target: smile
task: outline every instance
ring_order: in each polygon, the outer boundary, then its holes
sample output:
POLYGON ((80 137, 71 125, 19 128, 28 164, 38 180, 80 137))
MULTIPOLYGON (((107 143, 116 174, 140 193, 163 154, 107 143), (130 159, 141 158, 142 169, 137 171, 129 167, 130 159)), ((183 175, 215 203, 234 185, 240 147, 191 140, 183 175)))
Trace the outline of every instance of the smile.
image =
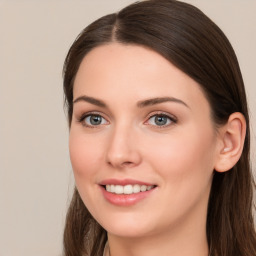
POLYGON ((116 194, 134 194, 142 192, 148 191, 154 188, 156 186, 152 185, 148 186, 149 185, 141 185, 137 184, 133 185, 132 184, 128 184, 124 186, 120 185, 107 184, 105 187, 106 191, 116 194))
POLYGON ((103 197, 110 203, 117 206, 130 206, 134 205, 147 198, 156 193, 158 185, 137 180, 131 179, 106 179, 108 180, 104 180, 99 183, 99 187, 102 192, 103 197))

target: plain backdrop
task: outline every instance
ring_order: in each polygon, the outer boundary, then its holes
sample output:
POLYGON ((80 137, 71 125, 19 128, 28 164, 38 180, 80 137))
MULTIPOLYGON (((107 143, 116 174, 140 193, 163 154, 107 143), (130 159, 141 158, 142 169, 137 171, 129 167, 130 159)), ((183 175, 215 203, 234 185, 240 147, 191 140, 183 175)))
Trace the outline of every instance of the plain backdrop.
MULTIPOLYGON (((62 251, 62 236, 65 216, 73 186, 72 168, 69 161, 68 144, 68 128, 63 109, 62 74, 62 66, 66 53, 79 32, 92 21, 106 14, 117 11, 121 8, 135 1, 121 0, 50 0, 0 0, 0 173, 0 256, 60 256, 62 251)), ((197 6, 219 25, 230 40, 238 56, 246 87, 251 114, 252 128, 256 126, 256 88, 255 84, 256 48, 256 0, 186 0, 197 6)), ((256 141, 255 128, 252 133, 253 149, 253 166, 255 166, 255 147, 256 141)))

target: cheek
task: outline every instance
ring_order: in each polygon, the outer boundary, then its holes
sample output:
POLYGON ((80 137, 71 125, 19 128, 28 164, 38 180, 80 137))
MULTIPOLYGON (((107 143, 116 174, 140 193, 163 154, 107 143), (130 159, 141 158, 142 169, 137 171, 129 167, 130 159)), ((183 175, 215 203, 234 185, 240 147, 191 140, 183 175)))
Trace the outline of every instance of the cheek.
POLYGON ((211 133, 203 132, 199 133, 196 129, 191 128, 187 134, 182 132, 158 141, 155 147, 148 150, 148 158, 156 173, 161 177, 160 184, 162 195, 158 201, 158 205, 162 205, 163 209, 158 217, 163 220, 166 220, 165 224, 171 220, 181 220, 183 216, 192 212, 201 216, 200 208, 206 210, 211 185, 214 162, 213 154, 214 142, 211 138, 211 133), (173 211, 174 208, 180 211, 173 211), (167 200, 169 203, 165 204, 167 200))
POLYGON ((212 173, 214 165, 214 146, 215 144, 212 129, 207 129, 204 131, 198 129, 198 127, 189 127, 185 132, 181 130, 164 138, 160 139, 154 148, 148 146, 148 154, 150 155, 151 163, 158 172, 161 175, 165 176, 172 184, 179 183, 188 183, 193 181, 204 180, 208 182, 212 173))
POLYGON ((69 145, 70 157, 75 180, 76 187, 80 195, 82 200, 91 214, 94 216, 98 216, 98 214, 102 212, 101 205, 103 204, 97 203, 102 201, 102 197, 94 191, 98 191, 97 178, 100 172, 102 165, 101 163, 104 155, 98 139, 97 141, 97 136, 87 135, 75 129, 73 130, 71 129, 69 140, 69 145))
POLYGON ((69 140, 69 145, 70 157, 73 170, 75 177, 77 183, 79 183, 79 179, 86 177, 83 181, 88 181, 92 179, 92 174, 96 172, 99 168, 99 163, 101 162, 102 156, 101 146, 97 140, 94 136, 86 136, 83 134, 77 133, 71 130, 69 140))

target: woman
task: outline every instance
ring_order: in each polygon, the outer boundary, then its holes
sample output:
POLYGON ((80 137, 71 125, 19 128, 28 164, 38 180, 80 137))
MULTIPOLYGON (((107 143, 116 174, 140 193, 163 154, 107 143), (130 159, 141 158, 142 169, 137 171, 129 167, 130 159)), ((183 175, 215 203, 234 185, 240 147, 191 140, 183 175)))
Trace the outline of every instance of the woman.
POLYGON ((144 255, 251 256, 256 255, 256 239, 252 213, 253 178, 250 171, 249 152, 249 122, 245 91, 241 74, 235 54, 229 42, 221 30, 198 9, 188 4, 172 0, 150 0, 136 3, 125 8, 118 13, 105 16, 88 26, 78 37, 69 51, 64 65, 64 88, 70 128, 70 155, 76 183, 74 194, 67 216, 64 237, 64 245, 65 255, 140 255, 144 255))

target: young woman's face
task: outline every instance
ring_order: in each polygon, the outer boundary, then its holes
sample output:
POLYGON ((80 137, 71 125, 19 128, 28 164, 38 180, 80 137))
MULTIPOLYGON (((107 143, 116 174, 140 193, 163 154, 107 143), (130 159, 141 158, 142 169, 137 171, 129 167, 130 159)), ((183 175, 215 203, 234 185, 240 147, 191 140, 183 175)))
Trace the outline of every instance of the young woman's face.
POLYGON ((70 134, 70 154, 77 188, 85 205, 94 217, 110 234, 125 237, 137 237, 181 230, 185 227, 194 232, 196 228, 205 228, 207 205, 216 157, 217 148, 216 131, 210 117, 210 108, 209 104, 197 83, 157 53, 153 51, 140 46, 124 45, 116 43, 112 43, 94 49, 86 55, 81 64, 74 83, 74 105, 70 134))

